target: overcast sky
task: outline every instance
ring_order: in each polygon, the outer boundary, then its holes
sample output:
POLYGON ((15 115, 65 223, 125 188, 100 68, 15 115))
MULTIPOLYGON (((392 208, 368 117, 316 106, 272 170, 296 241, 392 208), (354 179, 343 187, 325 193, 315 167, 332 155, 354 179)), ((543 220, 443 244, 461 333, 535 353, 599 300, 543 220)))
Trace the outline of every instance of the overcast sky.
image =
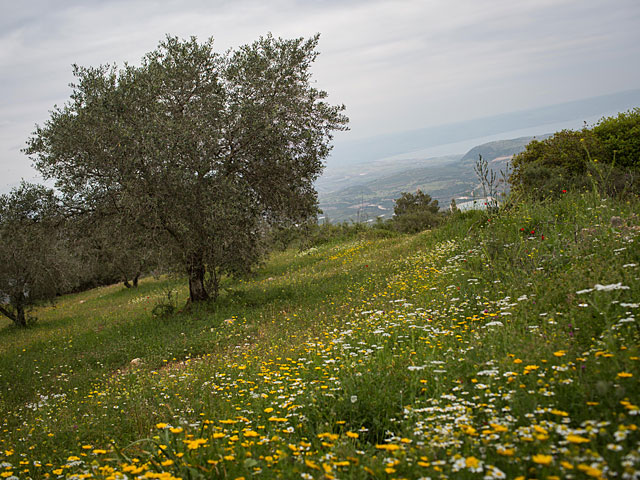
POLYGON ((167 34, 204 39, 212 36, 219 51, 250 42, 269 32, 282 37, 307 37, 320 32, 319 55, 313 70, 318 87, 328 91, 333 102, 346 104, 352 131, 342 135, 354 139, 453 122, 638 88, 640 84, 640 0, 379 0, 325 0, 197 1, 93 0, 73 1, 51 0, 0 0, 0 189, 34 175, 29 161, 20 151, 36 123, 43 123, 54 104, 62 105, 70 97, 71 63, 89 66, 127 61, 135 64, 167 34))

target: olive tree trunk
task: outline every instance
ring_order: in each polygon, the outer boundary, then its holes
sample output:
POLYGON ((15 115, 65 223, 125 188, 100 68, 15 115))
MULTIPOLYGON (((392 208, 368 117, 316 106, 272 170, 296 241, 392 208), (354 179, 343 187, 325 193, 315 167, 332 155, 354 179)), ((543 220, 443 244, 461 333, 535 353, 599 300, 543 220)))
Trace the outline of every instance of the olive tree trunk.
POLYGON ((8 309, 0 305, 0 313, 2 314, 14 322, 14 324, 20 327, 26 327, 27 323, 26 318, 24 306, 20 304, 13 306, 13 309, 8 309))
POLYGON ((128 278, 123 274, 124 279, 123 283, 126 288, 138 288, 139 278, 141 274, 139 271, 133 278, 131 283, 129 283, 128 278))
POLYGON ((209 296, 205 287, 205 275, 206 269, 202 262, 194 262, 189 265, 188 270, 190 302, 197 302, 209 300, 209 296))
POLYGON ((26 327, 27 325, 26 317, 25 312, 24 306, 21 304, 16 306, 16 310, 15 314, 16 316, 15 320, 14 320, 17 325, 21 327, 26 327))

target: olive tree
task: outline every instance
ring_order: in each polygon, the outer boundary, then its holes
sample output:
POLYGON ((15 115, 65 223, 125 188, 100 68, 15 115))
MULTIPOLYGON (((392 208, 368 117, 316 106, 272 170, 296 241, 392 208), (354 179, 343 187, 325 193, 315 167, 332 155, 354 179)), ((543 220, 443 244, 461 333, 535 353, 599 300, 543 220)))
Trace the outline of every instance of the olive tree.
POLYGON ((69 257, 62 252, 60 247, 64 243, 58 234, 58 201, 51 190, 41 186, 24 183, 9 193, 0 196, 0 313, 14 322, 16 326, 25 327, 28 323, 27 308, 38 301, 52 298, 64 287, 65 271, 64 260, 69 257))
MULTIPOLYGON (((73 67, 76 80, 70 100, 63 107, 54 109, 45 125, 37 127, 25 149, 45 178, 53 179, 66 201, 80 212, 126 220, 112 223, 137 225, 133 231, 155 243, 163 254, 188 275, 191 302, 209 299, 206 278, 211 278, 215 295, 220 274, 246 271, 260 259, 262 235, 268 225, 302 221, 317 213, 317 195, 312 184, 322 171, 324 157, 328 156, 333 131, 346 129, 347 118, 341 113, 345 106, 333 106, 326 102, 327 93, 312 86, 310 68, 317 55, 318 38, 285 40, 268 35, 253 43, 222 54, 213 52, 213 41, 182 40, 169 36, 143 58, 140 66, 73 67)), ((131 235, 131 231, 114 231, 113 235, 131 235)))

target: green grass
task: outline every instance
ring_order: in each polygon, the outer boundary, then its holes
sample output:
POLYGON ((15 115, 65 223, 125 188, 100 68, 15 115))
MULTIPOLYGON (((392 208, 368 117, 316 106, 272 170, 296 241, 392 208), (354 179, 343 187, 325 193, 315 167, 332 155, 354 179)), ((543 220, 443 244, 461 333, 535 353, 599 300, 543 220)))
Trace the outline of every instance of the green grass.
POLYGON ((553 203, 522 204, 490 217, 480 211, 459 215, 436 231, 384 239, 366 237, 299 252, 292 250, 276 254, 248 280, 225 280, 219 302, 157 319, 150 312, 168 289, 175 289, 182 304, 188 295, 183 279, 145 279, 136 291, 113 286, 60 298, 56 305, 40 307, 36 327, 22 331, 5 324, 0 330, 0 413, 3 420, 0 449, 3 477, 61 477, 76 475, 185 478, 312 478, 576 478, 639 475, 640 334, 637 319, 640 285, 640 204, 616 202, 592 194, 568 195, 553 203))

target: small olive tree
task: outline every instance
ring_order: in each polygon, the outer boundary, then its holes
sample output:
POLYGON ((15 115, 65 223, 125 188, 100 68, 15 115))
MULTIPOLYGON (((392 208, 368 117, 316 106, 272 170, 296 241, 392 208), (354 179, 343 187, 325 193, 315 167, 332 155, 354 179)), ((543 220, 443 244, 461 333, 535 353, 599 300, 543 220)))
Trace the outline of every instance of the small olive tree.
POLYGON ((60 222, 58 201, 51 190, 41 186, 23 183, 8 194, 0 195, 0 313, 14 322, 16 326, 24 327, 28 325, 29 319, 27 313, 28 308, 38 301, 52 298, 64 288, 66 269, 65 260, 70 257, 62 250, 64 242, 59 235, 58 226, 60 222))
POLYGON ((76 81, 70 101, 62 108, 55 108, 45 125, 37 128, 25 149, 45 178, 54 179, 66 202, 79 210, 120 219, 116 224, 136 226, 120 235, 142 235, 147 241, 156 243, 157 251, 188 275, 191 302, 209 299, 208 285, 216 291, 220 275, 246 271, 260 259, 265 225, 303 222, 317 213, 317 195, 312 184, 322 172, 324 158, 328 155, 333 131, 346 129, 347 118, 342 114, 343 106, 332 106, 325 101, 326 93, 312 86, 310 68, 317 55, 318 38, 285 40, 268 36, 224 54, 213 52, 213 43, 167 37, 156 50, 145 56, 140 66, 75 68, 76 81))
POLYGON ((416 233, 433 227, 439 224, 442 220, 442 216, 439 212, 439 208, 438 201, 420 190, 417 190, 415 194, 403 192, 399 198, 395 200, 393 223, 396 230, 405 233, 416 233))

